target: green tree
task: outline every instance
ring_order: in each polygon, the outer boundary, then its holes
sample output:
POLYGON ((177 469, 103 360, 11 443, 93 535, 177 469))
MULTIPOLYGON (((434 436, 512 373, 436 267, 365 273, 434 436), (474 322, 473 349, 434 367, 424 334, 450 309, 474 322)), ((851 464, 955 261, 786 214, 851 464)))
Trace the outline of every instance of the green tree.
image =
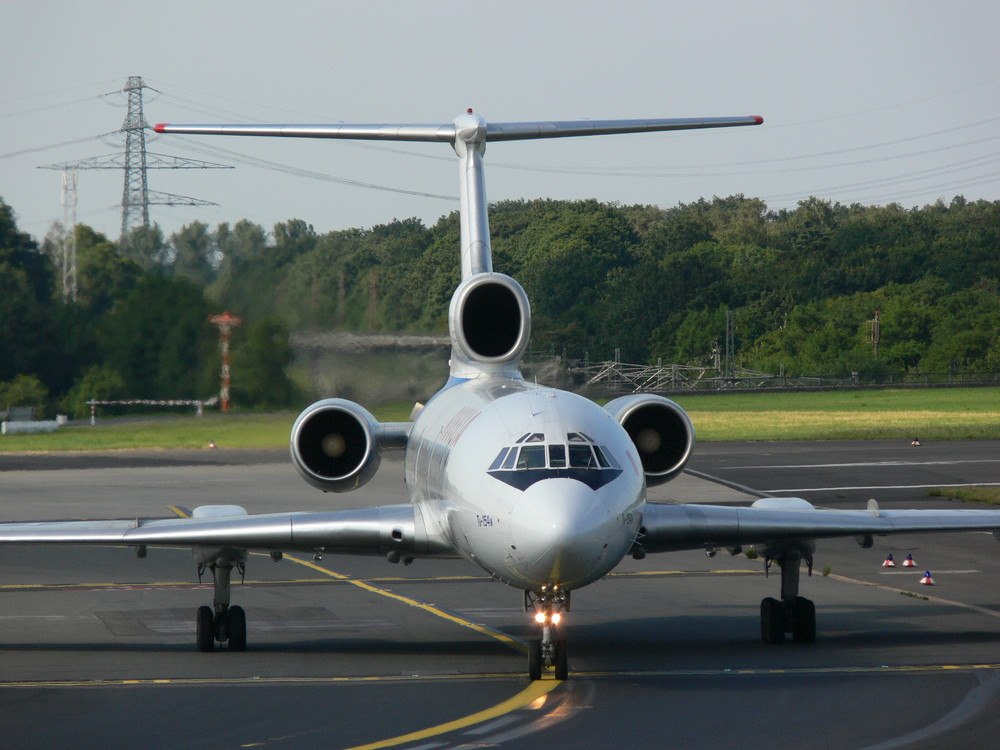
POLYGON ((62 409, 73 418, 81 419, 86 418, 90 415, 90 407, 87 402, 91 400, 109 400, 123 398, 126 394, 126 385, 124 379, 115 371, 105 365, 96 365, 89 368, 76 382, 61 402, 62 409))
POLYGON ((141 277, 132 291, 108 316, 104 334, 104 349, 107 364, 125 379, 127 395, 138 398, 195 398, 203 396, 207 386, 209 372, 214 369, 215 341, 207 321, 209 306, 201 291, 188 280, 169 279, 156 272, 141 277))
POLYGON ((93 314, 98 315, 110 309, 114 303, 126 295, 142 272, 141 266, 121 253, 116 245, 87 225, 79 224, 75 227, 76 248, 77 254, 78 302, 93 314))
POLYGON ((0 408, 13 407, 34 407, 36 419, 42 416, 47 412, 49 396, 49 391, 35 375, 22 375, 17 376, 8 382, 0 382, 0 408))
POLYGON ((240 406, 261 407, 284 407, 292 405, 296 399, 296 391, 286 373, 286 369, 293 359, 287 328, 282 321, 272 317, 249 322, 232 343, 232 395, 234 403, 240 406))
POLYGON ((170 254, 170 249, 164 239, 163 233, 157 223, 149 226, 140 225, 131 229, 121 241, 121 246, 126 256, 140 267, 144 271, 169 266, 170 254))
POLYGON ((171 236, 170 243, 173 247, 174 253, 172 266, 175 277, 189 280, 199 287, 205 288, 215 277, 215 249, 212 236, 207 225, 197 221, 183 227, 171 236))

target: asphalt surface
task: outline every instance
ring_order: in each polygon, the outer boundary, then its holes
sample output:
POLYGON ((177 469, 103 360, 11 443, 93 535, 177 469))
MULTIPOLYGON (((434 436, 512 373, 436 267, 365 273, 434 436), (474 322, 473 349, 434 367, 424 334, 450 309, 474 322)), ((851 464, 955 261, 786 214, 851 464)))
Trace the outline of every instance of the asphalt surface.
MULTIPOLYGON (((249 643, 246 653, 199 654, 194 647, 194 610, 211 601, 211 586, 200 584, 188 550, 153 550, 141 561, 129 549, 0 547, 0 735, 4 748, 143 746, 154 748, 344 748, 386 741, 399 748, 494 746, 522 748, 695 747, 758 744, 803 748, 992 747, 1000 726, 1000 547, 990 534, 939 534, 876 539, 874 548, 862 549, 852 539, 823 542, 801 593, 817 602, 818 642, 764 646, 759 639, 759 601, 778 592, 778 576, 765 577, 759 560, 689 551, 625 561, 610 578, 576 592, 568 622, 571 680, 530 685, 524 677, 527 624, 519 592, 491 581, 463 562, 420 561, 408 567, 370 558, 250 558, 244 584, 234 586, 233 601, 247 608, 249 643), (921 566, 916 571, 881 567, 889 551, 900 561, 910 552, 921 566), (934 588, 918 584, 925 568, 933 572, 934 588)), ((318 493, 299 480, 283 452, 217 451, 0 456, 0 518, 5 521, 167 515, 166 506, 237 502, 252 512, 323 509, 405 501, 400 462, 390 458, 368 486, 345 496, 318 493)), ((735 483, 832 507, 863 507, 871 496, 887 507, 941 507, 950 501, 927 497, 927 484, 1000 483, 1000 452, 993 443, 842 443, 716 444, 699 445, 690 467, 735 483)), ((739 492, 685 477, 649 492, 658 501, 740 503, 753 499, 739 492)))

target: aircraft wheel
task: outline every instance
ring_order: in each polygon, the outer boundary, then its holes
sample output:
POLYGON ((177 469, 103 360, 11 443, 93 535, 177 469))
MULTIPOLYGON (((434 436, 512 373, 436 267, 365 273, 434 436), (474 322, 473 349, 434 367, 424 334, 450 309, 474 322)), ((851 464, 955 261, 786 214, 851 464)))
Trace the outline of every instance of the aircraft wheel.
POLYGON ((761 634, 763 642, 769 644, 776 644, 784 641, 784 631, 781 602, 773 598, 769 597, 762 600, 761 605, 761 634))
POLYGON ((214 649, 215 639, 214 616, 212 609, 207 606, 203 606, 198 609, 197 616, 197 642, 198 650, 202 652, 212 652, 214 649))
POLYGON ((528 675, 530 681, 536 681, 541 679, 542 660, 541 649, 541 644, 540 640, 531 640, 529 644, 528 675))
POLYGON ((807 643, 813 643, 816 639, 816 616, 814 603, 810 600, 803 597, 797 597, 795 601, 793 630, 792 634, 794 642, 807 643))
POLYGON ((246 617, 245 612, 241 606, 233 606, 228 609, 228 621, 229 647, 230 651, 242 652, 246 650, 246 617))
POLYGON ((566 641, 564 639, 556 640, 555 661, 554 665, 555 675, 555 679, 564 681, 568 679, 568 657, 566 641))

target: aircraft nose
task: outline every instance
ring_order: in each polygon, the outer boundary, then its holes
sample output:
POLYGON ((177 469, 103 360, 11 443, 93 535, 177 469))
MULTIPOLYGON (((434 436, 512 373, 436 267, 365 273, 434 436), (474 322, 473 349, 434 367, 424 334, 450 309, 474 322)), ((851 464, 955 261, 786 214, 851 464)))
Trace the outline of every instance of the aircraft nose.
POLYGON ((526 489, 516 503, 511 516, 511 532, 517 569, 526 582, 536 586, 552 583, 568 586, 581 586, 603 576, 607 571, 609 533, 607 510, 600 501, 597 492, 580 482, 565 478, 552 478, 537 482, 526 489))

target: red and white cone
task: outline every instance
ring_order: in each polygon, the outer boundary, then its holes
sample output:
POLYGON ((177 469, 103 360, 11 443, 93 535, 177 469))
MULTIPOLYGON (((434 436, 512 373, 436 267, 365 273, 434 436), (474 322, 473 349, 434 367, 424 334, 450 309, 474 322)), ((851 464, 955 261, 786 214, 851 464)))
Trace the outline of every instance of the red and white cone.
POLYGON ((906 559, 903 561, 902 566, 909 568, 916 567, 916 564, 912 556, 912 554, 908 554, 906 559))
POLYGON ((924 577, 920 580, 920 584, 925 585, 935 585, 932 577, 931 576, 930 571, 926 571, 924 577))
POLYGON ((892 568, 896 567, 896 564, 891 553, 890 553, 885 561, 883 562, 882 567, 888 568, 892 568))

